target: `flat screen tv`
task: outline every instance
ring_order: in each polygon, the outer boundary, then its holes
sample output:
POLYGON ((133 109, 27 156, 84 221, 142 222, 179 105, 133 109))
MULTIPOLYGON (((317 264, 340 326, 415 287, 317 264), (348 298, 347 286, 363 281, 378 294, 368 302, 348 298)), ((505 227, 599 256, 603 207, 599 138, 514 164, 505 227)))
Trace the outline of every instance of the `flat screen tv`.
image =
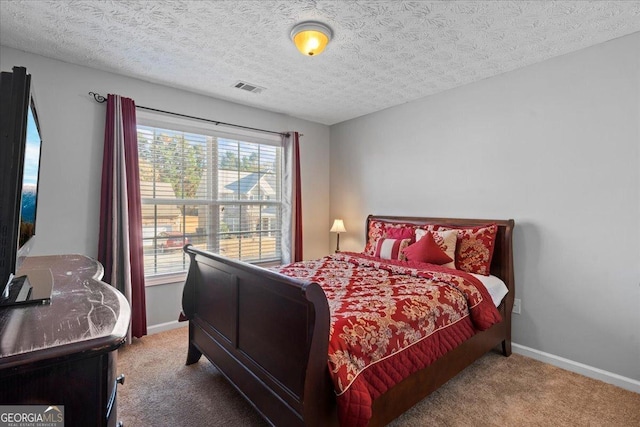
POLYGON ((1 72, 0 77, 0 167, 2 171, 0 187, 0 284, 2 292, 0 296, 0 304, 27 302, 33 300, 32 290, 27 277, 16 278, 15 274, 34 243, 35 238, 39 172, 40 168, 41 135, 35 101, 32 91, 31 78, 24 67, 14 67, 12 72, 1 72))

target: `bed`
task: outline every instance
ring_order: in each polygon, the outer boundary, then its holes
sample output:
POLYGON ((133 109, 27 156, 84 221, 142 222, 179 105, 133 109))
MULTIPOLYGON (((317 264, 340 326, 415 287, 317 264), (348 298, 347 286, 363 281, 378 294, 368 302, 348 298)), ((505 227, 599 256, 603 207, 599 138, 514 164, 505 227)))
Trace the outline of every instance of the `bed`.
MULTIPOLYGON (((234 260, 187 245, 184 250, 190 256, 191 262, 183 293, 183 315, 189 322, 187 365, 196 363, 203 353, 270 424, 281 426, 385 425, 428 395, 487 352, 498 347, 506 357, 511 354, 511 314, 515 290, 514 285, 512 239, 514 220, 498 220, 381 216, 370 215, 366 222, 366 247, 362 253, 337 253, 322 259, 268 269, 234 260), (453 314, 451 306, 439 311, 447 314, 444 327, 421 320, 420 325, 428 332, 408 332, 387 355, 376 347, 375 358, 362 362, 365 355, 336 357, 334 337, 349 337, 348 333, 333 333, 341 302, 335 298, 341 293, 328 288, 327 282, 341 283, 343 275, 367 276, 366 282, 379 280, 402 283, 402 292, 414 281, 425 281, 445 299, 458 300, 462 294, 469 301, 468 314, 453 314), (424 270, 421 264, 396 259, 380 261, 380 249, 399 230, 429 230, 430 238, 454 229, 459 237, 470 230, 486 230, 488 226, 493 230, 491 254, 483 259, 486 270, 482 274, 502 280, 508 292, 495 305, 484 286, 470 285, 478 282, 467 272, 455 272, 440 265, 424 270), (428 341, 443 342, 446 350, 429 350, 429 356, 414 357, 412 352, 428 341), (356 361, 360 371, 344 374, 344 367, 336 360, 356 361), (394 366, 401 368, 389 378, 377 378, 394 366), (443 278, 451 278, 463 285, 461 290, 453 287, 443 278), (407 336, 418 335, 416 343, 407 343, 407 336), (402 360, 413 360, 411 365, 404 366, 402 360), (469 299, 465 292, 477 299, 469 299)), ((455 265, 465 256, 474 253, 475 240, 465 246, 458 237, 455 265)), ((352 323, 368 315, 356 316, 346 320, 352 323)), ((340 330, 345 330, 343 317, 340 330)), ((425 302, 434 298, 424 296, 425 302)), ((403 313, 413 312, 405 307, 403 313)))

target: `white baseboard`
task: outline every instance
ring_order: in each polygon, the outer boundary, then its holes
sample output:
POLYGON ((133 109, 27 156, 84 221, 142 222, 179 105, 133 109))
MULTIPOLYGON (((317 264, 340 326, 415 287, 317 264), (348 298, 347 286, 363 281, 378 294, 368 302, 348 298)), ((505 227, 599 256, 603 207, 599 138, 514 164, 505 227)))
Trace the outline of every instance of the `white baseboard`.
POLYGON ((176 320, 168 322, 150 326, 147 329, 147 334, 150 335, 170 330, 188 326, 189 322, 180 322, 176 320))
POLYGON ((597 368, 567 359, 551 354, 530 348, 516 343, 512 343, 512 348, 513 352, 551 365, 595 379, 608 383, 633 392, 640 393, 640 381, 639 381, 597 368))

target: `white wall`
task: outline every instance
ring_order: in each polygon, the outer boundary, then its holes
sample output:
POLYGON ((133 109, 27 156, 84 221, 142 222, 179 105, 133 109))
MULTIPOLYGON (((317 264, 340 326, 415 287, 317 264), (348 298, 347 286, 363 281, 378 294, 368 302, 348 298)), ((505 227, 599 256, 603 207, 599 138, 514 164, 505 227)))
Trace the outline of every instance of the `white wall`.
POLYGON ((364 243, 364 223, 367 213, 384 214, 516 219, 515 240, 516 297, 522 299, 522 314, 514 315, 513 336, 515 343, 640 381, 640 88, 640 32, 626 37, 387 110, 331 126, 331 217, 344 217, 348 233, 340 236, 343 250, 361 250, 364 243))
MULTIPOLYGON (((31 254, 80 253, 95 257, 97 253, 101 171, 105 114, 105 104, 97 104, 87 93, 93 91, 105 95, 112 93, 132 98, 139 105, 253 127, 278 131, 295 130, 305 134, 301 141, 301 176, 302 180, 304 253, 305 258, 316 258, 327 254, 329 245, 329 130, 327 126, 207 97, 188 92, 50 59, 9 48, 0 46, 0 70, 9 72, 13 66, 25 66, 32 77, 42 130, 43 146, 37 224, 37 242, 31 254)), ((176 320, 180 307, 181 284, 147 287, 148 324, 153 325, 176 320)))

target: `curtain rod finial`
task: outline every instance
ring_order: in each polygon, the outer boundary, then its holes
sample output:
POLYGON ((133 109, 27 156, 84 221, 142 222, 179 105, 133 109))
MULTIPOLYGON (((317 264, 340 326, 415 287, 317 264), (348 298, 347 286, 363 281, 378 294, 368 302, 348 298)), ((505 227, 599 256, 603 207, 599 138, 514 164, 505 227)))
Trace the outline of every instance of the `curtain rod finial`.
POLYGON ((100 103, 104 103, 106 100, 107 99, 103 96, 97 93, 93 92, 89 92, 88 94, 93 97, 96 102, 100 103))

